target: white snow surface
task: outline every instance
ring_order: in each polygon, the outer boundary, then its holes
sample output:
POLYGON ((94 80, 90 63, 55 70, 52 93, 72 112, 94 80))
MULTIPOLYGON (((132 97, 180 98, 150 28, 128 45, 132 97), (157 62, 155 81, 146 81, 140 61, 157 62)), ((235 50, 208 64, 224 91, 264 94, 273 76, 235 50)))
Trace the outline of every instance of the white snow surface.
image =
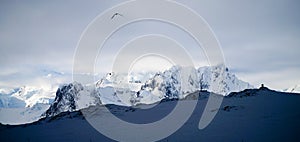
POLYGON ((200 89, 205 90, 219 94, 224 95, 224 96, 228 95, 232 92, 237 92, 242 91, 246 89, 250 89, 254 88, 252 85, 237 78, 234 74, 230 72, 228 68, 227 68, 223 65, 217 65, 219 66, 203 67, 202 67, 198 69, 198 73, 199 83, 200 89))
POLYGON ((0 108, 0 123, 4 124, 8 124, 15 125, 29 123, 34 122, 40 119, 42 114, 43 113, 48 109, 50 105, 48 104, 35 104, 35 105, 31 107, 21 108, 0 108))
POLYGON ((55 89, 50 89, 38 88, 30 86, 22 86, 22 87, 14 89, 7 90, 3 89, 1 90, 0 99, 0 108, 18 108, 31 107, 37 104, 51 104, 55 97, 55 89))
POLYGON ((168 70, 167 70, 162 73, 157 73, 153 78, 149 80, 144 84, 139 92, 140 93, 138 97, 137 102, 142 103, 149 104, 149 102, 158 101, 163 98, 184 98, 188 94, 194 92, 198 90, 205 90, 219 94, 224 96, 228 95, 232 92, 238 92, 247 89, 254 88, 250 84, 240 80, 233 74, 229 72, 228 68, 223 65, 208 67, 203 67, 196 69, 192 67, 188 67, 174 66, 168 70), (154 98, 147 96, 149 95, 153 96, 154 98))
POLYGON ((300 93, 300 84, 292 86, 291 87, 283 91, 286 91, 284 92, 296 93, 300 93))

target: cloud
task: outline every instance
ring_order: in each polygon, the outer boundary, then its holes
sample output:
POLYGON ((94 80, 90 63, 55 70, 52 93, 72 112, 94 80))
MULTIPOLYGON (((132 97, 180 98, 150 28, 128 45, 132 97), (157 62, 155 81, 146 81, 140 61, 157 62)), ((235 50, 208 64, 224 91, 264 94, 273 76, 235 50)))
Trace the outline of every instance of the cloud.
MULTIPOLYGON (((219 40, 224 52, 227 66, 244 80, 256 85, 262 82, 274 88, 286 88, 294 84, 299 83, 300 79, 296 72, 300 70, 300 58, 298 54, 300 50, 300 26, 300 17, 298 13, 300 12, 300 2, 296 0, 268 0, 262 1, 256 0, 248 1, 232 0, 228 1, 220 0, 211 1, 199 0, 191 0, 189 1, 179 0, 177 1, 190 7, 202 16, 209 24, 219 40)), ((41 68, 66 72, 72 72, 73 57, 77 43, 82 33, 88 24, 100 13, 122 1, 106 1, 93 1, 85 2, 81 1, 69 3, 60 1, 38 2, 29 1, 23 2, 22 1, 16 2, 8 1, 0 3, 0 67, 1 71, 0 76, 2 86, 11 82, 17 82, 17 79, 28 80, 34 77, 35 70, 41 70, 41 68)), ((198 51, 198 47, 187 37, 179 31, 177 32, 171 27, 165 25, 152 23, 145 23, 126 28, 114 38, 110 42, 108 45, 113 46, 104 50, 100 67, 107 68, 112 60, 117 51, 119 46, 129 39, 142 33, 149 33, 154 32, 164 34, 169 34, 173 32, 173 38, 183 44, 195 59, 199 66, 207 63, 203 53, 198 51)))
POLYGON ((299 11, 300 2, 296 0, 272 0, 260 1, 256 0, 252 1, 243 1, 235 0, 227 1, 218 0, 214 1, 188 1, 190 2, 180 1, 195 9, 201 16, 205 18, 212 28, 218 38, 223 49, 226 61, 226 65, 239 76, 243 79, 255 85, 259 84, 263 82, 273 88, 286 88, 294 84, 299 83, 300 77, 297 72, 300 70, 300 58, 298 54, 300 51, 300 41, 298 40, 300 37, 300 20, 299 11))
POLYGON ((0 15, 0 62, 1 66, 9 66, 13 64, 17 66, 25 64, 34 65, 47 65, 52 66, 55 68, 66 68, 70 71, 72 68, 73 55, 81 34, 90 21, 94 18, 106 8, 117 2, 103 1, 101 3, 98 1, 90 1, 90 3, 76 2, 69 3, 60 1, 44 2, 37 2, 29 1, 25 2, 19 1, 18 3, 8 2, 0 5, 1 10, 0 15))

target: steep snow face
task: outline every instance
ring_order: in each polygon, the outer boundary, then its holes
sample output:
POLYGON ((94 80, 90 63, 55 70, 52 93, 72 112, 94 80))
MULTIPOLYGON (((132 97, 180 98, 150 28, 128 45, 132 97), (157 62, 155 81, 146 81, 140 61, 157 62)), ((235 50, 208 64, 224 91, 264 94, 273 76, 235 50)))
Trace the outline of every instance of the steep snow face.
MULTIPOLYGON (((110 86, 106 86, 108 87, 101 87, 97 88, 97 91, 99 95, 100 101, 101 99, 101 104, 112 104, 124 106, 130 105, 128 98, 125 99, 121 97, 127 93, 123 93, 127 91, 125 90, 124 89, 121 93, 121 89, 116 90, 112 87, 110 86), (120 94, 122 95, 118 95, 117 92, 120 94), (128 101, 123 101, 126 100, 128 101)), ((125 97, 127 97, 126 95, 125 97)))
POLYGON ((151 72, 147 73, 132 73, 128 74, 116 73, 112 72, 114 73, 109 73, 103 78, 96 83, 96 87, 99 94, 100 98, 102 104, 112 104, 129 106, 132 105, 133 98, 135 98, 136 94, 141 88, 144 83, 150 78, 154 76, 154 73, 151 72))
POLYGON ((199 82, 197 76, 197 70, 191 67, 187 67, 173 66, 173 67, 168 70, 167 70, 162 73, 157 73, 153 78, 149 80, 142 86, 140 91, 137 94, 136 98, 134 102, 137 103, 141 103, 150 104, 159 101, 164 98, 167 98, 171 99, 176 98, 183 98, 188 94, 197 91, 199 87, 199 82))
POLYGON ((217 65, 219 66, 206 67, 202 67, 198 69, 199 84, 199 88, 202 90, 206 90, 212 92, 226 96, 227 95, 232 92, 238 92, 246 89, 250 89, 254 87, 248 83, 243 81, 239 79, 233 74, 229 72, 228 68, 227 68, 223 65, 217 65))
POLYGON ((75 82, 68 84, 62 86, 57 90, 55 99, 53 103, 43 116, 44 115, 47 116, 51 116, 56 115, 62 112, 79 110, 80 109, 85 108, 92 105, 95 105, 100 102, 97 92, 93 86, 83 86, 82 84, 75 82))
POLYGON ((188 94, 194 92, 198 90, 205 90, 226 96, 227 95, 232 92, 236 92, 241 91, 247 89, 254 88, 250 84, 240 80, 233 74, 229 72, 228 68, 223 65, 208 67, 202 67, 197 70, 191 67, 185 67, 175 66, 166 71, 162 73, 157 73, 153 78, 148 81, 142 86, 141 90, 137 92, 136 96, 133 100, 134 103, 144 103, 148 104, 159 101, 164 98, 184 98, 188 94))
POLYGON ((293 86, 285 90, 285 92, 298 93, 300 93, 300 84, 293 86))

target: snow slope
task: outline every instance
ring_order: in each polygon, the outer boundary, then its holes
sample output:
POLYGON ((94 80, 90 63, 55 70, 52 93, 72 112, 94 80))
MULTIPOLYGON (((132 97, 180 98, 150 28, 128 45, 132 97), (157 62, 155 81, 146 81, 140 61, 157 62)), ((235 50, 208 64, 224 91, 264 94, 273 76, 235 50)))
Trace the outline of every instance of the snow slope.
POLYGON ((55 91, 53 90, 46 90, 42 88, 38 88, 30 86, 24 86, 19 88, 18 88, 10 90, 11 91, 4 91, 4 89, 2 89, 0 96, 0 108, 18 108, 31 107, 35 105, 36 104, 40 103, 45 104, 51 104, 55 96, 55 91))
POLYGON ((152 72, 146 73, 134 73, 128 74, 130 75, 117 73, 111 72, 113 73, 108 73, 105 77, 96 82, 96 86, 98 93, 99 93, 102 104, 110 104, 123 105, 128 106, 133 105, 132 103, 133 99, 144 83, 152 77, 154 76, 152 72))
POLYGON ((300 93, 300 85, 299 84, 294 86, 293 86, 283 91, 287 92, 296 93, 300 93))
POLYGON ((168 70, 167 70, 162 73, 158 73, 152 78, 145 83, 138 92, 136 98, 133 99, 135 104, 141 103, 142 104, 149 104, 157 102, 165 98, 173 99, 174 98, 183 98, 189 93, 191 93, 197 91, 199 87, 198 79, 196 69, 195 69, 191 67, 187 67, 173 66, 173 67, 168 70))
POLYGON ((146 81, 147 81, 155 75, 155 73, 151 72, 147 72, 133 73, 133 72, 129 74, 120 73, 116 73, 112 72, 113 73, 107 73, 105 77, 96 82, 96 87, 101 88, 109 86, 110 87, 127 89, 137 92, 146 81))
MULTIPOLYGON (((224 98, 222 105, 213 121, 204 129, 198 130, 198 124, 207 101, 207 97, 199 99, 195 110, 189 120, 175 133, 161 140, 162 142, 175 141, 187 142, 200 141, 279 141, 299 141, 300 137, 299 133, 300 129, 300 124, 299 120, 300 112, 298 109, 300 106, 300 95, 296 95, 291 93, 285 93, 273 91, 266 88, 251 89, 241 92, 235 93, 224 98)), ((40 141, 113 141, 95 130, 84 118, 80 111, 68 113, 63 113, 55 117, 46 118, 32 124, 14 126, 0 125, 0 141, 32 141, 30 142, 40 141)), ((149 123, 163 117, 161 114, 169 113, 177 102, 175 101, 168 101, 163 103, 152 109, 143 109, 114 106, 108 106, 111 112, 123 120, 130 122, 140 122, 139 124, 149 123)), ((92 117, 109 117, 105 114, 109 112, 103 110, 104 106, 88 107, 86 110, 93 112, 92 117)), ((153 135, 164 131, 168 128, 163 128, 153 133, 153 135)), ((126 136, 130 131, 124 129, 122 134, 126 136)), ((180 100, 186 103, 194 100, 180 100)), ((118 123, 111 127, 120 127, 118 123)), ((207 94, 200 92, 200 97, 207 94)))
POLYGON ((59 114, 59 113, 69 111, 69 112, 74 111, 88 107, 92 105, 95 105, 100 102, 99 96, 98 96, 97 92, 93 86, 84 86, 81 84, 77 82, 73 82, 73 83, 63 85, 57 90, 55 99, 54 101, 49 108, 43 115, 44 116, 53 116, 59 114))
POLYGON ((17 125, 21 124, 30 123, 34 122, 40 119, 42 114, 48 109, 50 105, 48 104, 40 104, 38 103, 31 107, 27 107, 25 108, 21 107, 17 108, 0 108, 0 123, 4 124, 17 125))
POLYGON ((5 124, 21 124, 28 123, 36 121, 41 118, 41 115, 48 109, 50 105, 53 101, 55 96, 55 92, 51 90, 49 90, 42 88, 38 88, 30 86, 24 86, 19 88, 7 90, 5 89, 1 89, 0 100, 0 123, 5 124))
POLYGON ((205 90, 219 94, 226 96, 227 95, 232 92, 238 92, 247 89, 253 88, 253 86, 248 83, 241 80, 237 78, 234 74, 230 72, 228 68, 227 68, 223 65, 217 65, 219 66, 204 67, 200 67, 198 70, 198 76, 200 80, 199 81, 200 85, 199 85, 201 90, 205 90))
POLYGON ((143 85, 141 89, 138 93, 136 98, 134 102, 139 103, 150 104, 159 101, 164 98, 179 98, 179 99, 183 98, 188 94, 194 92, 198 90, 205 90, 226 96, 227 95, 232 92, 236 92, 251 88, 254 88, 250 84, 240 80, 233 74, 229 72, 228 68, 223 65, 207 67, 202 67, 197 70, 191 67, 187 67, 175 66, 166 71, 162 73, 158 73, 152 78, 143 85))

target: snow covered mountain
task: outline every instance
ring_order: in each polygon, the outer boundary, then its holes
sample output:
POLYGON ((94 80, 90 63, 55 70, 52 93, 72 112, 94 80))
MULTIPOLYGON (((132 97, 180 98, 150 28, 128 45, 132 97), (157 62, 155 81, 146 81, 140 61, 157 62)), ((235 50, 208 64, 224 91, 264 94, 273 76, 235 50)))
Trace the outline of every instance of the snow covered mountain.
MULTIPOLYGON (((32 120, 41 116, 53 116, 63 112, 79 110, 90 106, 99 104, 101 105, 112 104, 122 106, 130 106, 140 104, 152 104, 160 101, 163 99, 180 99, 184 98, 189 94, 199 90, 205 90, 226 96, 231 92, 237 92, 246 89, 253 88, 250 84, 240 80, 234 75, 228 71, 229 70, 222 65, 218 66, 210 67, 204 67, 197 69, 190 67, 173 66, 172 68, 163 72, 153 73, 143 73, 126 75, 126 74, 109 73, 94 84, 84 85, 77 82, 61 85, 56 91, 48 92, 41 89, 33 89, 29 87, 23 87, 12 91, 6 95, 0 95, 0 106, 3 108, 10 108, 14 107, 19 108, 23 108, 19 114, 25 114, 24 111, 29 112, 36 116, 27 116, 32 120), (35 110, 30 108, 37 104, 43 106, 38 112, 35 110), (27 107, 28 109, 23 109, 27 107)), ((0 116, 0 122, 4 122, 2 120, 0 116)), ((8 91, 3 90, 1 92, 8 92, 8 91)))
POLYGON ((117 73, 111 72, 113 73, 107 73, 105 77, 96 82, 96 87, 101 88, 107 87, 108 86, 116 88, 124 88, 129 89, 136 92, 140 89, 142 85, 156 74, 157 73, 149 72, 131 73, 127 75, 128 74, 117 73))
POLYGON ((63 72, 57 71, 52 70, 47 68, 36 67, 36 69, 25 72, 16 72, 10 83, 8 80, 7 85, 4 81, 0 87, 0 108, 23 108, 32 107, 37 104, 51 104, 55 97, 55 93, 60 84, 67 82, 71 82, 72 74, 67 74, 63 72), (34 74, 34 78, 32 75, 30 74, 34 74))
POLYGON ((55 91, 54 91, 50 89, 40 88, 29 86, 24 86, 19 88, 13 89, 1 89, 0 94, 0 122, 4 124, 21 124, 33 122, 38 120, 43 113, 48 109, 50 105, 53 101, 55 97, 55 91))
POLYGON ((299 84, 297 85, 296 85, 284 90, 285 92, 296 93, 300 93, 300 84, 299 84))
POLYGON ((83 86, 82 84, 75 82, 72 83, 63 85, 57 90, 55 99, 54 101, 49 108, 43 115, 44 116, 53 116, 58 114, 62 112, 70 111, 70 112, 88 107, 88 106, 95 105, 100 102, 99 96, 98 96, 97 92, 93 86, 83 86))
POLYGON ((222 65, 218 66, 210 67, 204 67, 197 69, 189 67, 174 66, 168 70, 156 73, 152 78, 150 74, 139 77, 128 76, 124 74, 109 73, 103 78, 96 82, 95 85, 87 85, 85 86, 76 82, 61 86, 57 91, 55 100, 51 106, 44 115, 49 116, 55 115, 67 111, 73 111, 85 108, 91 105, 102 104, 112 104, 124 106, 130 106, 140 104, 152 104, 160 101, 163 99, 183 99, 189 94, 199 90, 206 90, 226 96, 231 92, 237 92, 246 89, 253 88, 250 84, 239 80, 236 76, 231 73, 222 65), (146 81, 146 77, 150 78, 146 81))
POLYGON ((102 105, 103 104, 112 104, 129 106, 133 105, 132 102, 133 98, 135 98, 136 94, 141 88, 144 83, 148 80, 154 76, 154 73, 142 73, 128 74, 130 75, 125 74, 121 74, 112 72, 113 73, 108 73, 105 77, 101 79, 96 83, 96 87, 99 93, 102 105))
POLYGON ((236 92, 241 91, 247 89, 254 88, 250 84, 240 80, 233 74, 229 72, 228 68, 223 65, 208 67, 202 67, 197 70, 191 67, 185 67, 175 66, 168 70, 162 73, 157 73, 153 78, 149 80, 142 86, 141 90, 137 92, 137 96, 134 102, 137 103, 143 103, 147 104, 159 101, 164 98, 179 98, 179 99, 183 98, 190 93, 194 92, 198 90, 205 90, 226 96, 227 95, 232 92, 236 92))
POLYGON ((31 107, 37 104, 51 104, 55 96, 54 91, 55 90, 46 90, 42 88, 38 88, 29 86, 24 86, 19 88, 8 90, 4 90, 3 88, 0 94, 0 108, 18 108, 31 107))
MULTIPOLYGON (((129 105, 124 101, 120 99, 118 95, 116 95, 116 89, 109 85, 108 80, 105 80, 106 84, 101 84, 101 81, 96 83, 96 87, 95 85, 82 85, 81 83, 75 82, 63 85, 57 90, 55 99, 54 101, 49 108, 42 116, 54 116, 62 112, 66 112, 68 111, 70 112, 78 110, 89 107, 90 106, 99 105, 112 104, 123 106, 129 105)), ((130 92, 134 94, 133 90, 128 92, 130 92)))
POLYGON ((149 104, 157 102, 165 98, 173 99, 174 98, 183 98, 189 93, 195 92, 195 91, 199 90, 199 84, 196 69, 191 67, 187 67, 173 66, 173 67, 168 70, 167 70, 162 73, 156 73, 155 76, 146 82, 137 93, 136 98, 134 98, 132 102, 136 104, 138 103, 149 104))
POLYGON ((242 91, 246 89, 250 89, 254 87, 248 83, 241 80, 237 78, 234 74, 230 72, 228 68, 227 68, 223 65, 217 65, 219 66, 203 67, 199 68, 198 71, 199 82, 199 86, 201 90, 205 90, 219 94, 226 96, 227 95, 232 92, 237 92, 242 91))

